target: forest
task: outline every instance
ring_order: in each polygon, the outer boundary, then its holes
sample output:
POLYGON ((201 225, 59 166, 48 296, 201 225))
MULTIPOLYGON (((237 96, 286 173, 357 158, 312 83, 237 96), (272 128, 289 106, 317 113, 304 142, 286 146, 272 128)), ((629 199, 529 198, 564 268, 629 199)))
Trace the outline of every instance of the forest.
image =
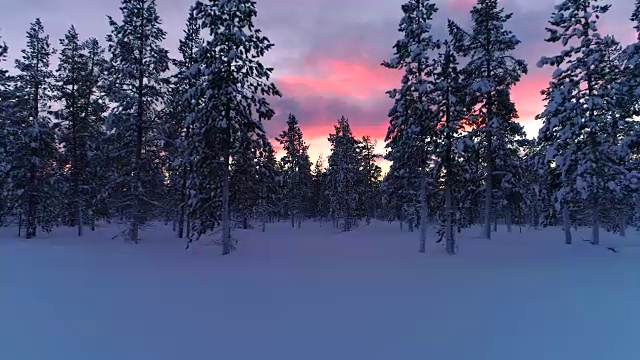
MULTIPOLYGON (((26 48, 19 50, 0 45, 0 226, 17 226, 18 235, 29 239, 60 226, 74 227, 81 238, 101 221, 128 224, 119 236, 133 243, 144 241, 141 230, 159 221, 170 223, 187 247, 204 236, 215 236, 223 254, 231 254, 238 244, 234 228, 267 230, 272 222, 287 221, 296 229, 313 220, 346 232, 378 220, 399 222, 401 227, 416 233, 420 252, 424 252, 430 225, 438 229, 432 241, 444 242, 447 254, 457 253, 456 235, 466 228, 481 224, 483 237, 490 239, 496 228, 562 226, 565 243, 572 244, 572 228, 591 227, 590 242, 598 246, 602 231, 624 234, 628 227, 640 228, 640 122, 640 39, 627 45, 598 30, 598 22, 612 7, 597 0, 563 0, 549 13, 546 41, 557 45, 558 53, 544 55, 535 66, 554 69, 547 87, 540 90, 546 105, 536 119, 542 124, 537 138, 527 138, 510 92, 528 72, 529 64, 513 55, 522 42, 508 29, 512 14, 496 0, 479 0, 469 10, 470 28, 449 20, 441 38, 434 36, 433 19, 443 16, 433 0, 408 0, 402 7, 398 39, 389 59, 380 59, 382 67, 402 73, 402 81, 387 92, 392 101, 384 154, 377 153, 372 137, 355 138, 347 114, 339 114, 329 138, 332 153, 326 158, 310 159, 298 117, 288 113, 287 127, 273 139, 268 136, 263 125, 276 115, 271 100, 282 95, 263 57, 275 45, 254 24, 257 12, 255 0, 196 0, 186 17, 177 57, 172 58, 162 44, 167 35, 154 0, 121 0, 121 14, 108 18, 111 31, 104 39, 86 38, 72 25, 62 39, 51 40, 41 19, 34 19, 26 35, 26 48), (21 52, 13 67, 6 61, 9 51, 21 52), (378 161, 384 157, 393 164, 384 175, 378 161)), ((640 34, 640 0, 629 17, 640 34)))

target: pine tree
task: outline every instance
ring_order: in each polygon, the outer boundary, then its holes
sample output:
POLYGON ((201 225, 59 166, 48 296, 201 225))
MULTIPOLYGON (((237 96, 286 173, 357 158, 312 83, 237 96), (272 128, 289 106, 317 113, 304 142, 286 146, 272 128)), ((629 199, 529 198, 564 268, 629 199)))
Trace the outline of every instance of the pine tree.
MULTIPOLYGON (((522 195, 522 184, 524 180, 522 176, 523 169, 521 164, 520 143, 527 137, 523 127, 515 121, 519 116, 508 90, 503 89, 496 93, 496 98, 494 129, 492 129, 493 138, 491 151, 494 155, 494 169, 493 174, 494 192, 500 205, 507 227, 507 231, 511 233, 511 227, 513 223, 513 219, 522 195)), ((497 210, 494 215, 496 218, 499 214, 497 210)))
POLYGON ((505 12, 504 8, 499 7, 499 0, 478 0, 476 4, 471 11, 472 31, 468 33, 458 26, 452 27, 456 48, 466 59, 466 65, 463 70, 466 82, 474 93, 471 99, 471 108, 475 110, 469 115, 474 127, 473 131, 478 132, 484 144, 485 177, 484 236, 491 239, 491 226, 493 203, 492 196, 494 191, 493 186, 496 158, 494 141, 500 139, 502 124, 513 119, 502 118, 498 112, 500 92, 508 91, 520 80, 522 75, 527 73, 527 66, 524 60, 515 58, 512 54, 521 41, 509 30, 504 27, 514 14, 505 12))
POLYGON ((187 224, 189 194, 188 183, 191 170, 191 166, 188 157, 186 144, 191 135, 191 127, 187 122, 189 114, 193 112, 195 101, 189 100, 189 90, 196 87, 200 78, 195 74, 191 74, 192 68, 197 65, 197 53, 203 44, 200 25, 192 7, 189 13, 183 37, 180 41, 178 49, 182 57, 173 62, 177 70, 172 80, 171 91, 166 107, 168 122, 165 129, 165 147, 167 155, 168 167, 172 177, 171 185, 174 193, 178 196, 172 204, 178 210, 178 238, 184 238, 186 228, 189 232, 189 224, 187 224))
POLYGON ((310 201, 314 208, 312 212, 315 217, 321 222, 329 216, 329 200, 327 196, 328 187, 327 178, 327 173, 324 164, 323 156, 319 156, 312 170, 312 188, 310 197, 310 201))
POLYGON ((305 144, 302 132, 298 124, 298 120, 293 114, 289 114, 287 121, 287 130, 283 131, 277 139, 286 154, 280 159, 284 168, 284 180, 286 188, 286 201, 285 205, 288 209, 290 213, 292 227, 294 227, 297 219, 299 227, 308 209, 308 195, 310 190, 311 180, 311 163, 308 154, 308 145, 305 144))
POLYGON ((104 65, 103 50, 95 38, 82 42, 74 26, 72 26, 60 42, 61 48, 56 76, 54 99, 61 103, 61 109, 55 112, 56 118, 61 125, 60 130, 60 145, 64 149, 59 162, 68 167, 69 195, 73 210, 71 218, 78 229, 78 236, 82 235, 84 222, 86 217, 85 213, 93 214, 93 205, 97 197, 94 187, 96 179, 92 178, 91 164, 92 156, 100 140, 103 136, 102 127, 103 115, 106 108, 97 90, 104 65))
MULTIPOLYGON (((428 80, 433 76, 433 60, 430 56, 432 51, 438 46, 431 33, 431 22, 438 9, 430 0, 410 0, 401 7, 404 15, 399 24, 399 30, 404 36, 394 44, 394 56, 388 61, 383 62, 383 66, 392 69, 400 69, 404 71, 401 88, 387 92, 395 102, 389 113, 390 123, 385 140, 389 149, 387 158, 393 162, 394 172, 399 176, 417 176, 418 178, 405 183, 420 189, 421 228, 420 241, 420 252, 424 252, 426 244, 427 204, 427 188, 429 181, 428 169, 430 165, 432 152, 432 138, 439 121, 425 104, 432 89, 428 80)), ((415 213, 410 207, 409 213, 415 213)), ((404 204, 410 205, 413 201, 404 204)))
POLYGON ((277 210, 278 192, 278 180, 280 176, 278 169, 275 151, 269 142, 265 149, 261 149, 258 153, 258 157, 256 163, 258 172, 257 179, 257 183, 259 187, 255 211, 257 216, 260 220, 262 225, 262 231, 265 231, 266 222, 272 217, 277 210))
POLYGON ((19 215, 24 219, 26 227, 26 238, 35 237, 38 224, 47 232, 57 220, 53 215, 58 203, 58 193, 54 187, 54 164, 57 154, 55 134, 48 114, 51 98, 53 74, 50 68, 50 57, 54 52, 49 43, 49 37, 45 34, 43 25, 40 19, 35 19, 27 33, 27 47, 22 52, 22 58, 16 60, 16 67, 19 72, 16 76, 16 92, 19 97, 16 101, 17 110, 9 124, 10 129, 11 149, 9 156, 11 160, 10 179, 11 194, 19 215))
MULTIPOLYGON (((454 224, 455 220, 454 199, 453 193, 462 189, 454 187, 456 178, 461 172, 456 164, 456 149, 460 148, 460 144, 464 145, 464 138, 461 137, 466 111, 465 103, 466 97, 465 85, 462 80, 456 54, 449 40, 439 41, 438 46, 441 50, 434 64, 435 70, 431 80, 433 90, 428 101, 434 114, 433 118, 436 122, 436 132, 434 136, 435 147, 433 155, 439 165, 437 171, 442 179, 441 185, 444 189, 444 217, 445 221, 443 234, 446 239, 446 249, 449 254, 456 254, 457 248, 454 237, 454 224)), ((449 22, 451 28, 453 23, 449 22)))
POLYGON ((592 228, 592 243, 598 244, 602 210, 609 197, 627 195, 634 175, 624 168, 630 159, 630 153, 620 141, 623 134, 634 128, 632 122, 616 113, 616 84, 621 73, 616 58, 621 49, 618 43, 612 36, 600 36, 597 26, 598 19, 610 9, 610 5, 601 5, 598 0, 566 0, 556 6, 548 27, 548 42, 562 44, 565 48, 559 55, 541 58, 539 66, 553 66, 555 70, 548 89, 543 92, 548 102, 543 113, 539 116, 544 122, 539 137, 547 146, 547 159, 553 161, 559 169, 562 184, 557 194, 558 206, 563 208, 565 220, 565 230, 568 234, 567 219, 569 206, 586 201, 590 208, 592 228))
POLYGON ((85 220, 91 224, 91 228, 95 231, 95 223, 98 217, 107 218, 110 210, 107 205, 109 196, 107 190, 109 186, 109 175, 103 170, 111 168, 110 157, 110 150, 106 142, 107 137, 105 125, 105 119, 108 108, 106 96, 104 92, 105 74, 107 63, 105 56, 105 49, 96 38, 88 38, 84 43, 87 66, 81 94, 82 101, 86 112, 83 119, 82 134, 78 139, 81 146, 84 150, 83 169, 84 176, 83 187, 84 195, 88 212, 85 220))
POLYGON ((10 112, 12 108, 11 100, 15 98, 12 93, 12 82, 7 70, 3 68, 3 63, 7 60, 8 50, 6 43, 2 42, 0 36, 0 226, 4 225, 4 217, 8 215, 9 205, 6 199, 5 191, 7 190, 8 180, 8 173, 10 166, 8 155, 9 137, 10 135, 7 126, 11 117, 10 112))
MULTIPOLYGON (((634 25, 634 30, 637 34, 636 41, 626 47, 621 55, 621 75, 618 87, 618 92, 617 97, 619 101, 618 109, 620 114, 619 116, 624 119, 629 119, 640 116, 640 0, 636 0, 633 12, 630 18, 634 25)), ((630 173, 637 173, 640 166, 640 161, 637 159, 640 154, 640 125, 636 122, 631 123, 627 123, 628 131, 622 142, 623 146, 630 151, 631 159, 626 165, 630 173)), ((630 197, 625 195, 623 203, 627 204, 627 211, 632 211, 633 215, 626 214, 634 225, 640 228, 640 194, 636 183, 631 182, 632 190, 636 192, 633 202, 629 203, 630 197)), ((621 220, 621 225, 620 230, 624 231, 621 220)))
MULTIPOLYGON (((192 135, 189 141, 190 155, 191 159, 200 158, 195 164, 201 168, 212 168, 216 163, 220 165, 221 194, 222 254, 229 254, 233 249, 231 238, 230 209, 230 167, 231 159, 240 156, 245 149, 242 142, 249 141, 249 149, 265 149, 268 141, 261 121, 272 119, 274 112, 266 99, 270 96, 279 96, 280 92, 270 80, 272 69, 264 66, 259 60, 274 46, 252 23, 257 14, 256 5, 254 0, 196 1, 194 10, 202 28, 208 32, 209 36, 197 54, 198 64, 194 71, 203 76, 202 82, 190 91, 193 98, 202 100, 190 118, 190 122, 193 126, 192 135), (202 158, 207 158, 208 162, 203 162, 202 158)), ((191 200, 194 207, 202 207, 204 198, 196 198, 191 200)), ((194 179, 197 187, 208 180, 199 177, 194 179)))
POLYGON ((375 149, 376 143, 371 140, 370 136, 364 136, 358 143, 358 154, 361 164, 361 170, 360 168, 362 183, 360 186, 361 211, 366 220, 367 224, 371 224, 371 219, 376 217, 376 211, 378 207, 379 189, 379 182, 381 179, 382 171, 377 162, 382 156, 376 153, 375 149))
MULTIPOLYGON (((619 90, 619 98, 623 101, 619 106, 623 112, 622 116, 627 117, 640 116, 640 0, 636 0, 634 10, 631 15, 630 19, 634 24, 634 29, 637 35, 636 41, 625 48, 622 54, 622 72, 623 76, 621 86, 619 90)), ((636 138, 639 135, 634 134, 636 138)))
POLYGON ((357 189, 359 178, 359 168, 360 164, 357 155, 357 142, 352 133, 350 125, 347 119, 343 115, 334 126, 335 132, 330 134, 328 139, 331 145, 331 154, 329 157, 329 164, 328 171, 330 208, 337 228, 342 220, 342 231, 349 231, 355 224, 356 219, 357 189))
POLYGON ((107 38, 111 55, 111 65, 108 69, 109 83, 107 87, 113 108, 108 120, 117 148, 113 155, 115 162, 112 188, 118 195, 118 206, 130 224, 126 236, 128 240, 138 243, 140 239, 139 232, 145 222, 145 218, 156 208, 158 193, 162 188, 163 178, 158 160, 159 156, 159 115, 158 106, 164 95, 165 81, 164 74, 169 68, 168 51, 161 45, 167 35, 161 27, 161 20, 157 13, 155 0, 121 0, 122 24, 109 17, 109 21, 112 31, 107 38))
MULTIPOLYGON (((257 213, 257 206, 260 199, 263 188, 260 182, 260 170, 258 164, 260 155, 258 153, 262 148, 252 148, 250 140, 246 139, 238 148, 237 154, 234 158, 230 166, 230 194, 231 214, 235 218, 237 226, 247 229, 249 228, 249 220, 253 218, 257 213)), ((266 150, 269 145, 265 145, 266 150)))

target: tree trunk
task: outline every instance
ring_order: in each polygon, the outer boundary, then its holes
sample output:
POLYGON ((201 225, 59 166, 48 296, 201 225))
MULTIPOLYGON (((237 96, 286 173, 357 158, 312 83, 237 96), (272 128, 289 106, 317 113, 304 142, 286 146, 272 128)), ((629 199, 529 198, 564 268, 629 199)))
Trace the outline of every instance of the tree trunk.
POLYGON ((30 174, 29 175, 30 181, 28 185, 28 195, 26 227, 25 228, 26 239, 32 238, 36 236, 37 228, 36 218, 37 214, 37 198, 35 193, 36 179, 36 171, 31 164, 30 174))
POLYGON ((187 212, 186 215, 185 219, 186 237, 189 238, 191 233, 191 224, 189 212, 187 212))
POLYGON ((512 232, 512 215, 511 208, 510 204, 507 204, 506 211, 506 215, 505 213, 506 218, 505 220, 507 232, 510 233, 512 232))
POLYGON ((427 223, 428 215, 427 186, 426 175, 422 175, 424 176, 421 186, 420 197, 421 202, 420 217, 421 226, 420 224, 419 253, 425 253, 426 251, 427 223))
POLYGON ((564 204, 562 209, 563 215, 563 227, 565 234, 565 244, 569 245, 572 244, 571 228, 570 219, 570 214, 569 210, 568 205, 564 204))
POLYGON ((597 198, 598 194, 596 192, 595 200, 593 201, 592 210, 592 244, 597 245, 601 244, 600 243, 599 233, 600 223, 600 216, 599 211, 600 211, 598 199, 597 198))
POLYGON ((450 177, 448 173, 445 182, 445 204, 446 220, 445 227, 446 247, 447 253, 452 255, 456 253, 456 245, 454 236, 453 223, 453 219, 454 213, 452 203, 452 196, 451 192, 450 177))
MULTIPOLYGON (((227 255, 231 253, 232 249, 230 230, 230 148, 230 139, 228 138, 228 142, 224 152, 224 165, 222 171, 222 244, 222 255, 227 255)), ((230 137, 230 127, 227 125, 227 136, 230 137)))
POLYGON ((79 200, 77 206, 76 210, 77 214, 76 213, 77 229, 77 233, 80 238, 83 234, 83 213, 82 209, 81 200, 79 200))
MULTIPOLYGON (((490 175, 487 175, 485 186, 485 204, 484 215, 485 219, 484 230, 484 237, 491 240, 491 231, 492 213, 491 209, 492 199, 491 195, 493 190, 492 187, 492 183, 490 175)), ((490 173, 489 166, 487 168, 487 173, 490 173)))
POLYGON ((627 226, 626 222, 626 218, 624 214, 621 214, 619 218, 619 233, 621 237, 625 237, 626 235, 626 226, 627 226))
POLYGON ((19 237, 21 236, 22 222, 22 210, 19 215, 18 222, 18 232, 17 236, 19 237))
MULTIPOLYGON (((491 219, 492 209, 493 175, 494 169, 492 135, 490 131, 487 132, 486 155, 486 161, 485 206, 484 210, 485 214, 484 234, 487 239, 491 239, 491 219)), ((493 98, 494 94, 491 92, 487 94, 486 107, 487 111, 486 116, 486 127, 493 120, 494 112, 494 103, 493 98)), ((494 78, 493 67, 493 58, 490 56, 485 56, 485 78, 490 79, 494 78)), ((485 40, 484 49, 487 53, 491 53, 492 42, 490 36, 486 36, 485 40)))
MULTIPOLYGON (((178 229, 178 238, 182 239, 184 235, 185 215, 185 206, 184 202, 181 202, 180 209, 178 217, 177 225, 178 229)), ((174 232, 175 230, 175 221, 174 223, 174 232)))

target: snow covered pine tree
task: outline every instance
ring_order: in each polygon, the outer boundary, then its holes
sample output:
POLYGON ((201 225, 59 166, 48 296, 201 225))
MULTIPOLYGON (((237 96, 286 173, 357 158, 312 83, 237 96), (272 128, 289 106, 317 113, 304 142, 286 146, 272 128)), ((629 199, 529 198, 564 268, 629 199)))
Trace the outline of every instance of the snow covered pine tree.
POLYGON ((130 224, 125 237, 136 244, 140 239, 139 232, 147 217, 156 208, 158 191, 162 188, 161 170, 158 164, 159 153, 158 134, 160 130, 158 105, 165 95, 166 81, 164 75, 169 69, 168 52, 162 45, 167 33, 160 27, 161 21, 157 13, 156 0, 121 0, 122 23, 118 23, 111 16, 108 20, 113 31, 107 38, 111 55, 107 88, 113 109, 107 120, 117 147, 112 155, 114 159, 113 177, 111 186, 119 209, 130 224))
POLYGON ((82 236, 86 210, 93 214, 93 206, 96 196, 91 187, 95 180, 91 178, 90 167, 94 165, 89 161, 102 137, 101 130, 103 123, 104 103, 96 99, 97 88, 104 64, 102 49, 95 39, 90 39, 85 42, 81 41, 75 27, 72 26, 60 41, 61 48, 56 76, 54 99, 61 104, 61 108, 53 113, 60 124, 60 136, 59 143, 63 149, 60 159, 62 164, 69 165, 69 176, 65 176, 67 198, 71 205, 70 217, 65 213, 62 217, 71 219, 67 223, 76 225, 78 231, 78 236, 82 236))
POLYGON ((285 152, 284 156, 280 160, 284 169, 284 182, 286 198, 284 206, 288 209, 291 217, 291 224, 293 228, 297 221, 299 228, 308 208, 309 193, 311 185, 311 164, 308 153, 308 145, 304 143, 302 131, 299 126, 297 118, 293 114, 289 114, 287 121, 287 129, 280 134, 276 139, 280 144, 285 152))
MULTIPOLYGON (((565 47, 559 55, 541 58, 538 65, 556 67, 549 86, 544 92, 547 102, 544 112, 539 116, 544 122, 538 137, 548 145, 547 159, 552 160, 561 171, 561 186, 557 194, 557 206, 562 207, 566 220, 570 206, 578 207, 585 200, 590 208, 592 225, 592 244, 599 244, 602 206, 613 196, 619 196, 630 188, 629 183, 631 179, 625 165, 629 160, 630 151, 620 144, 620 135, 633 129, 632 120, 620 117, 616 110, 616 84, 621 73, 616 57, 621 50, 619 43, 611 36, 603 36, 598 32, 597 21, 610 9, 610 5, 601 5, 599 0, 565 0, 556 6, 549 22, 547 42, 560 43, 565 47)), ((565 232, 569 228, 565 219, 565 232)))
MULTIPOLYGON (((201 28, 193 7, 189 11, 183 37, 179 42, 180 59, 174 60, 173 63, 177 70, 172 79, 170 94, 166 102, 165 109, 168 122, 165 126, 165 146, 171 187, 174 194, 169 203, 177 205, 178 212, 177 216, 178 238, 184 238, 186 229, 186 236, 189 237, 191 228, 189 200, 190 189, 188 186, 194 164, 190 161, 188 143, 192 133, 192 126, 187 120, 197 103, 197 99, 189 98, 189 91, 197 86, 201 78, 197 73, 191 73, 192 68, 198 64, 197 52, 204 43, 201 34, 201 28)), ((212 180, 217 179, 213 175, 212 180)))
POLYGON ((357 142, 352 133, 348 120, 343 115, 334 126, 335 132, 330 134, 329 139, 331 146, 331 154, 329 158, 328 174, 330 206, 336 228, 340 227, 340 221, 342 221, 342 230, 346 232, 352 229, 355 224, 356 207, 357 201, 357 188, 359 175, 359 165, 357 155, 357 142))
POLYGON ((456 40, 455 44, 460 54, 466 58, 466 64, 462 72, 466 82, 474 93, 469 104, 475 111, 468 115, 478 139, 484 142, 485 182, 484 237, 491 239, 491 221, 493 217, 493 189, 496 161, 499 157, 496 152, 500 147, 495 147, 494 142, 500 140, 505 130, 510 128, 515 118, 501 116, 498 110, 500 103, 500 94, 507 97, 511 88, 520 80, 522 75, 527 73, 527 66, 524 60, 515 58, 512 53, 521 42, 513 33, 504 27, 511 18, 513 13, 506 13, 504 8, 499 7, 499 0, 479 0, 471 11, 472 31, 468 32, 457 26, 452 31, 456 40))
POLYGON ((57 207, 58 192, 52 187, 55 168, 54 163, 57 155, 56 139, 49 114, 52 91, 53 73, 50 69, 50 57, 54 52, 49 43, 49 36, 44 34, 44 28, 40 19, 35 19, 27 33, 27 46, 22 52, 22 58, 16 60, 16 67, 19 72, 16 76, 16 93, 19 97, 16 100, 17 111, 9 122, 11 145, 10 162, 11 160, 10 182, 12 201, 15 204, 18 216, 24 219, 26 227, 26 238, 33 238, 36 234, 37 225, 40 225, 45 231, 49 231, 56 220, 52 213, 57 207))
POLYGON ((434 14, 439 10, 431 0, 411 0, 401 6, 404 15, 399 24, 399 30, 404 36, 394 44, 394 56, 381 64, 386 68, 404 70, 401 88, 388 91, 389 96, 395 101, 389 112, 390 123, 385 140, 389 149, 387 158, 392 161, 395 175, 399 177, 410 176, 414 179, 409 183, 418 183, 420 190, 421 227, 419 252, 425 252, 427 219, 428 215, 427 189, 429 178, 427 172, 430 165, 432 138, 438 125, 425 102, 432 90, 429 80, 434 74, 433 61, 430 57, 432 51, 436 49, 437 44, 430 33, 434 14))
MULTIPOLYGON (((274 46, 252 23, 257 14, 256 2, 252 0, 196 1, 194 10, 201 26, 209 35, 197 54, 198 62, 193 71, 203 76, 202 82, 190 91, 191 95, 201 101, 190 117, 189 123, 193 125, 193 135, 188 141, 191 156, 206 155, 212 151, 218 152, 214 157, 222 160, 221 168, 222 208, 221 220, 222 226, 222 255, 229 254, 234 248, 231 238, 230 209, 230 163, 232 158, 238 155, 247 148, 241 145, 245 140, 250 142, 249 149, 264 149, 267 141, 262 121, 272 119, 274 112, 266 98, 273 96, 281 96, 279 90, 270 80, 273 69, 265 67, 259 60, 274 46), (216 144, 214 148, 205 148, 207 144, 216 144)), ((206 199, 197 197, 192 200, 192 207, 202 207, 206 199)), ((196 182, 208 181, 205 178, 197 177, 192 180, 196 182)), ((210 162, 201 165, 209 167, 215 163, 210 162)))

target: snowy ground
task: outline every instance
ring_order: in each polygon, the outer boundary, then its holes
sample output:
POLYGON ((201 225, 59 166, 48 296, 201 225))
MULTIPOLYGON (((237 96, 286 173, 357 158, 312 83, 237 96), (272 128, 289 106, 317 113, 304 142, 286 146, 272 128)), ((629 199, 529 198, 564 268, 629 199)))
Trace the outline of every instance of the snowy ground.
POLYGON ((440 245, 431 244, 426 255, 417 254, 417 233, 400 232, 397 224, 377 223, 346 234, 309 222, 294 231, 283 223, 270 226, 265 234, 258 231, 238 231, 239 251, 228 257, 220 257, 218 247, 201 245, 184 252, 184 243, 174 238, 169 227, 159 226, 145 232, 145 242, 137 246, 110 239, 116 231, 113 227, 100 228, 87 239, 75 239, 70 229, 59 229, 49 236, 27 241, 11 236, 15 229, 0 229, 0 360, 216 360, 331 360, 480 359, 503 360, 595 359, 599 360, 640 359, 640 234, 631 231, 625 239, 606 234, 604 242, 619 247, 618 254, 580 241, 569 247, 563 245, 563 233, 558 229, 499 232, 492 241, 476 238, 477 228, 462 235, 459 255, 449 258, 440 245))

